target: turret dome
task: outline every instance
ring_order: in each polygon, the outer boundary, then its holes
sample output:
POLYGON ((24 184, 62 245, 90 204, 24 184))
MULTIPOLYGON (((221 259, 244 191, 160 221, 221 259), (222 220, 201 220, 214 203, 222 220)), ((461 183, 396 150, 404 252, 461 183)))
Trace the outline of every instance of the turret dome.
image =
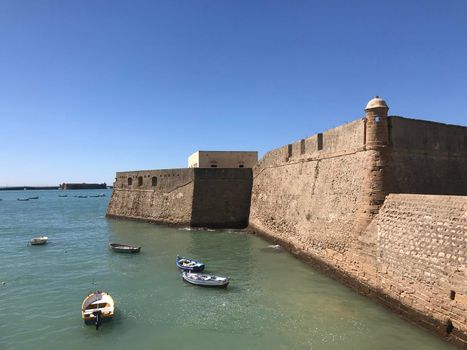
POLYGON ((388 105, 386 104, 385 100, 384 100, 378 96, 375 96, 374 98, 369 101, 365 109, 366 110, 376 108, 385 108, 389 109, 388 105))

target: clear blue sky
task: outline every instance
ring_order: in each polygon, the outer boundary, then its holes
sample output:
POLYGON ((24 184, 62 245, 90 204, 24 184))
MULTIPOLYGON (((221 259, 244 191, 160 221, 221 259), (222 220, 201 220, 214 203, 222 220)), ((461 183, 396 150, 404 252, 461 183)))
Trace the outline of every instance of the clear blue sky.
POLYGON ((54 185, 60 182, 113 181, 115 171, 179 167, 185 167, 188 155, 199 149, 265 151, 361 117, 367 100, 377 94, 388 100, 391 114, 465 125, 467 120, 467 0, 425 1, 242 0, 90 1, 0 0, 0 185, 54 185))

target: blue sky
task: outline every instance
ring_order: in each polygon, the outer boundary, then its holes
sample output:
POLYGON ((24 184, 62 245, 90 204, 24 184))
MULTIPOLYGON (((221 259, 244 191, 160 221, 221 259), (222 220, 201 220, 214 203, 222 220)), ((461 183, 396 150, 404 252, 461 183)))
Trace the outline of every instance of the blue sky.
POLYGON ((63 182, 113 181, 115 171, 179 167, 185 167, 188 155, 199 149, 226 150, 258 150, 260 155, 269 150, 361 117, 367 100, 378 94, 387 100, 391 114, 463 125, 467 122, 467 0, 426 1, 246 0, 86 1, 0 0, 0 185, 53 185, 63 182))

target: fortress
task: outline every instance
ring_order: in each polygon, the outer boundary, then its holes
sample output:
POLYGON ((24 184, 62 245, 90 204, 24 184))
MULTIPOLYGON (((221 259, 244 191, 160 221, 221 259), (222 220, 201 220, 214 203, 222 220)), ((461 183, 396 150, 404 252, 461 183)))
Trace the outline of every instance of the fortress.
POLYGON ((388 115, 389 108, 383 99, 376 97, 367 104, 364 117, 349 123, 269 152, 251 168, 198 168, 118 172, 107 214, 112 217, 150 221, 156 223, 213 227, 245 227, 287 247, 291 252, 307 260, 354 289, 379 301, 401 315, 431 330, 463 347, 467 346, 467 127, 443 124, 388 115))

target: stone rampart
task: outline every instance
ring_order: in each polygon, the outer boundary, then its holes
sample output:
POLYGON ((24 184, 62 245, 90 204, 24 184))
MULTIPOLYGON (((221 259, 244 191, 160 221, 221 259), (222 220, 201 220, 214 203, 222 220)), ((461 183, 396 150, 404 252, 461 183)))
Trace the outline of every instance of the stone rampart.
MULTIPOLYGON (((306 152, 293 152, 301 148, 285 146, 266 154, 254 169, 252 204, 250 211, 250 228, 292 245, 297 250, 324 261, 338 269, 348 270, 347 266, 352 260, 356 265, 360 259, 355 258, 356 251, 351 248, 358 243, 359 236, 353 233, 363 230, 372 219, 372 214, 366 211, 369 199, 366 195, 370 190, 369 178, 374 167, 375 159, 374 151, 365 151, 364 145, 365 124, 363 120, 358 120, 304 140, 306 152)), ((351 270, 357 273, 361 270, 356 268, 351 270)), ((374 257, 374 251, 368 253, 374 257)))
POLYGON ((388 163, 391 173, 390 193, 446 194, 467 195, 467 128, 465 127, 398 117, 390 117, 390 133, 391 151, 388 163))
POLYGON ((467 196, 446 196, 391 194, 386 199, 378 215, 377 232, 377 258, 378 288, 389 297, 427 317, 418 318, 417 322, 426 323, 433 328, 437 328, 440 334, 463 338, 467 332, 467 271, 466 267, 467 251, 467 196))
POLYGON ((191 226, 197 227, 230 228, 244 228, 248 226, 248 221, 252 187, 252 170, 249 168, 240 169, 234 168, 215 169, 203 168, 195 169, 195 182, 194 187, 191 226))
POLYGON ((122 172, 117 172, 112 195, 107 212, 107 216, 139 220, 144 220, 157 223, 184 225, 189 225, 191 221, 191 214, 193 197, 194 179, 194 169, 169 169, 167 170, 157 170, 122 172))
POLYGON ((465 260, 467 252, 466 245, 467 195, 467 128, 399 117, 388 117, 388 107, 383 99, 376 97, 369 102, 365 110, 365 117, 308 138, 302 139, 266 153, 253 169, 233 169, 197 168, 118 173, 108 211, 109 216, 139 219, 162 223, 214 227, 243 227, 249 224, 249 228, 285 246, 294 253, 310 260, 356 290, 378 299, 401 314, 452 339, 463 346, 467 345, 466 282, 465 260), (432 196, 446 193, 452 196, 432 196))
MULTIPOLYGON (((362 293, 375 296, 390 307, 402 298, 385 289, 391 282, 391 276, 386 276, 385 284, 381 284, 379 258, 378 214, 387 194, 395 192, 421 194, 443 193, 467 196, 467 146, 466 128, 397 117, 385 117, 388 108, 378 107, 369 110, 365 118, 274 150, 266 154, 253 170, 253 189, 250 213, 249 228, 287 246, 295 254, 310 259, 344 282, 362 293)), ((425 325, 440 330, 447 325, 435 318, 435 314, 412 308, 412 304, 403 302, 398 310, 409 317, 422 315, 427 318, 425 325)), ((454 339, 467 338, 465 317, 463 326, 455 325, 454 339)), ((421 276, 424 284, 430 281, 421 276)), ((464 246, 462 254, 467 254, 464 246)))
POLYGON ((233 169, 188 168, 184 169, 175 169, 121 172, 117 173, 111 200, 107 212, 107 217, 112 217, 147 221, 156 223, 176 225, 223 228, 245 228, 248 224, 248 219, 251 195, 252 177, 251 169, 243 168, 233 169))

